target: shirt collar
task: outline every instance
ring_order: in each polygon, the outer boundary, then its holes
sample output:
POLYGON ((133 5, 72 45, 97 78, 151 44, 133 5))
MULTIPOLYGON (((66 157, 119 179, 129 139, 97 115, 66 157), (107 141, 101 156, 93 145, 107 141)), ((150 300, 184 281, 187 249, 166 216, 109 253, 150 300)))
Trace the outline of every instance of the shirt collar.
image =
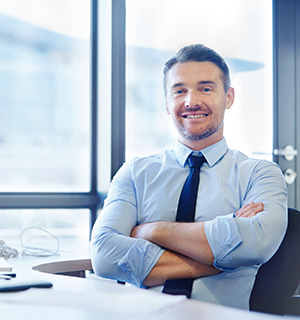
MULTIPOLYGON (((227 143, 225 138, 222 139, 222 140, 204 149, 200 150, 199 151, 204 155, 209 166, 210 167, 214 166, 227 152, 228 148, 227 143)), ((194 151, 188 147, 177 140, 176 144, 174 149, 177 160, 183 168, 186 164, 187 159, 189 155, 194 151)))

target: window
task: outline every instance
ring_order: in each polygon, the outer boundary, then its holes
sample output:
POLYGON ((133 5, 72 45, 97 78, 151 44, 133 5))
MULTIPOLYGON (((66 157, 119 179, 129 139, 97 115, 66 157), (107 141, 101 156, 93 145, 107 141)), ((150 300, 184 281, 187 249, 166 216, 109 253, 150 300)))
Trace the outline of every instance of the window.
POLYGON ((90 98, 90 26, 91 22, 89 1, 69 0, 59 1, 47 0, 5 1, 1 0, 0 5, 0 39, 1 43, 0 62, 0 99, 1 103, 0 132, 0 192, 88 192, 90 187, 90 98))
MULTIPOLYGON (((222 55, 228 63, 231 70, 232 85, 236 90, 236 97, 234 105, 226 114, 225 127, 225 136, 230 147, 238 149, 249 155, 258 157, 262 153, 272 153, 273 131, 272 70, 273 66, 272 57, 272 0, 243 1, 235 0, 213 0, 209 1, 199 0, 186 0, 183 5, 174 5, 174 1, 170 0, 161 1, 157 0, 146 1, 132 0, 126 0, 126 51, 127 55, 126 68, 127 73, 126 84, 127 99, 126 104, 126 158, 145 155, 157 152, 174 145, 174 130, 170 119, 165 112, 165 104, 163 92, 162 75, 163 65, 177 50, 183 46, 195 43, 202 43, 214 49, 222 55)), ((273 157, 265 154, 261 156, 271 159, 273 157)))
POLYGON ((28 0, 24 1, 14 0, 0 0, 0 122, 0 219, 5 222, 0 225, 0 239, 12 241, 18 239, 22 230, 29 227, 38 227, 50 230, 62 240, 79 239, 89 240, 90 215, 94 220, 99 201, 96 190, 95 129, 92 122, 93 114, 92 77, 91 58, 94 54, 91 48, 91 26, 97 24, 91 15, 97 13, 96 9, 97 1, 77 0, 28 0))
POLYGON ((60 243, 70 243, 78 240, 78 242, 85 240, 86 243, 89 238, 89 219, 87 219, 89 213, 87 209, 41 209, 19 209, 17 210, 0 210, 0 214, 1 226, 0 230, 1 234, 0 240, 4 239, 8 243, 18 243, 24 231, 24 235, 23 240, 26 240, 26 244, 31 247, 37 247, 46 242, 50 242, 52 251, 56 247, 57 243, 47 232, 48 232, 58 238, 60 243), (27 236, 28 234, 32 236, 29 239, 27 236))

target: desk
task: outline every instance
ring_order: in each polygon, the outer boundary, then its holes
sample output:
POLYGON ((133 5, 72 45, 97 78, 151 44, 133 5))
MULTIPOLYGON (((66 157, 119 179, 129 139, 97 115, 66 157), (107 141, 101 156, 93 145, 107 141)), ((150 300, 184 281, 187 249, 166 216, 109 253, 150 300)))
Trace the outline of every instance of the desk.
POLYGON ((275 320, 283 317, 250 312, 202 302, 145 290, 130 286, 119 285, 114 281, 98 278, 82 278, 44 273, 31 268, 38 265, 50 266, 46 263, 66 260, 85 259, 89 258, 88 251, 76 252, 64 251, 60 256, 37 258, 39 257, 21 256, 8 260, 19 278, 47 280, 53 282, 53 287, 49 289, 39 289, 33 288, 26 291, 13 293, 0 293, 0 305, 1 319, 6 320, 42 319, 44 320, 53 319, 57 320, 62 319, 83 320, 104 319, 112 320, 116 319, 129 320, 141 319, 146 320, 150 319, 161 320, 189 320, 193 319, 210 320, 214 319, 229 320, 275 320))

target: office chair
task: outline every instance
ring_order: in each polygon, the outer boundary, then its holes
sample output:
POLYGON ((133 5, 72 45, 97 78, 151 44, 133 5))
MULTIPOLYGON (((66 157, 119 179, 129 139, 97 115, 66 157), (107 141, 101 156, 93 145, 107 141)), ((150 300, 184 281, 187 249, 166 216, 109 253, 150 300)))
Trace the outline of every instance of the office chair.
POLYGON ((250 310, 281 315, 288 314, 296 314, 300 315, 300 300, 293 296, 298 286, 300 279, 300 213, 297 209, 288 208, 288 229, 281 245, 273 257, 266 263, 261 266, 256 277, 255 283, 251 294, 250 303, 250 310))

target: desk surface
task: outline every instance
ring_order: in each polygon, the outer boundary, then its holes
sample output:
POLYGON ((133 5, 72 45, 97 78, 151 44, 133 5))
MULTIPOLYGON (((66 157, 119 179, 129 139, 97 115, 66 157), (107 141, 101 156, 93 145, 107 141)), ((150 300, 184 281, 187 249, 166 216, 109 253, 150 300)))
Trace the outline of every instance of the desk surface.
MULTIPOLYGON (((63 319, 81 320, 106 319, 112 320, 117 319, 131 320, 140 319, 146 320, 150 319, 161 320, 197 319, 206 320, 216 319, 229 320, 241 319, 246 320, 275 320, 283 317, 245 311, 183 298, 145 290, 129 286, 119 285, 114 281, 98 278, 81 278, 49 274, 36 271, 31 268, 37 265, 62 260, 84 259, 89 257, 88 248, 80 250, 77 245, 76 251, 61 249, 60 256, 44 257, 19 256, 8 260, 17 274, 17 279, 39 279, 51 281, 54 287, 48 289, 39 289, 33 288, 22 292, 8 293, 0 293, 0 301, 1 319, 9 320, 28 319, 34 320, 63 319)), ((4 282, 13 280, 0 280, 4 282)))

